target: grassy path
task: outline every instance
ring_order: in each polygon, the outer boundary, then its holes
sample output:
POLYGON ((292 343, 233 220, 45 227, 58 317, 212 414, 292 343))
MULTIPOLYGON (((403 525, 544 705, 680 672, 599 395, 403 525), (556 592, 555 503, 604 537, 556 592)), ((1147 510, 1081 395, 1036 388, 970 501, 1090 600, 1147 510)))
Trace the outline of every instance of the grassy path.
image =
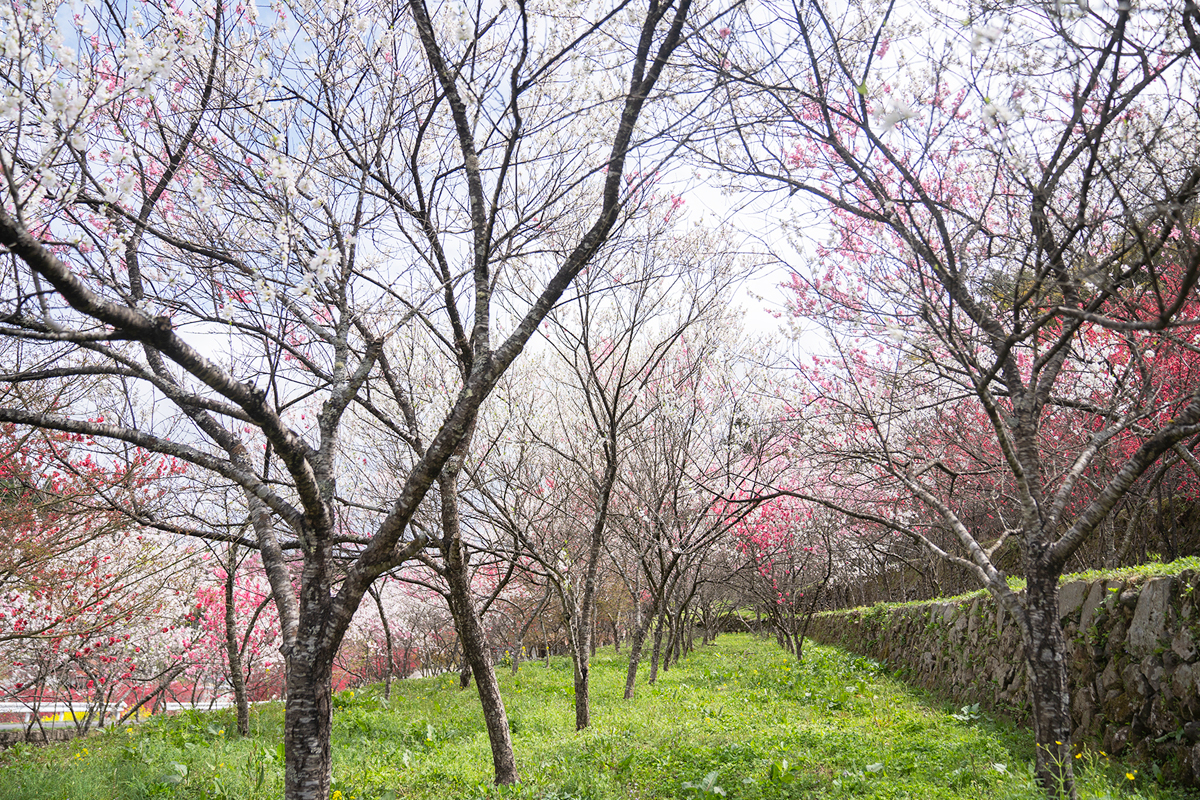
MULTIPOLYGON (((539 800, 627 800, 639 798, 877 798, 966 799, 1036 798, 1029 767, 1033 753, 1030 733, 980 719, 960 719, 888 677, 871 661, 815 646, 800 666, 767 641, 731 634, 698 651, 628 703, 621 700, 625 657, 605 650, 593 662, 593 728, 574 733, 570 662, 525 664, 518 675, 501 675, 523 783, 502 789, 490 786, 490 755, 473 691, 459 692, 456 675, 395 683, 390 703, 370 691, 336 696, 334 800, 384 800, 388 798, 527 798, 539 800)), ((0 800, 139 800, 143 798, 278 798, 282 787, 281 710, 273 706, 257 709, 252 722, 256 734, 242 741, 230 736, 233 720, 227 713, 182 715, 47 748, 18 747, 0 756, 0 800)), ((1085 798, 1192 798, 1200 796, 1157 786, 1150 775, 1130 773, 1098 754, 1080 754, 1085 798)))

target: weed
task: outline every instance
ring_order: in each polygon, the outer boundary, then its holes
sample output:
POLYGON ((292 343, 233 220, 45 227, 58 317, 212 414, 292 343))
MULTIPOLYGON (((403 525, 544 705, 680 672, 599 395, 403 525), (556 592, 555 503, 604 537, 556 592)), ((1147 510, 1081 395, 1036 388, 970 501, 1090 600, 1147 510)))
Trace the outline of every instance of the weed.
POLYGON ((706 800, 717 797, 726 797, 726 791, 716 783, 719 771, 713 770, 696 782, 686 782, 682 784, 682 789, 689 796, 706 800))
POLYGON ((962 706, 958 713, 951 713, 951 717, 962 722, 972 723, 985 717, 980 711, 980 707, 978 703, 962 706))
MULTIPOLYGON (((1033 778, 1031 734, 990 720, 970 707, 945 709, 885 674, 875 661, 812 645, 801 664, 771 644, 745 636, 726 635, 661 674, 655 686, 641 685, 634 701, 623 701, 625 658, 604 650, 593 660, 593 726, 575 733, 570 660, 523 664, 518 675, 499 674, 510 717, 522 781, 508 788, 491 785, 490 750, 475 694, 457 690, 457 676, 394 682, 392 700, 384 704, 373 689, 338 693, 334 703, 334 790, 340 800, 459 800, 600 800, 674 798, 765 800, 919 797, 940 800, 1016 800, 1039 795, 1033 778)), ((0 800, 120 800, 230 798, 257 800, 281 796, 283 782, 282 709, 278 703, 254 707, 249 738, 234 737, 230 714, 183 714, 149 721, 71 743, 43 747, 21 746, 0 754, 0 800)), ((1082 750, 1076 763, 1082 797, 1178 799, 1189 795, 1082 750)))

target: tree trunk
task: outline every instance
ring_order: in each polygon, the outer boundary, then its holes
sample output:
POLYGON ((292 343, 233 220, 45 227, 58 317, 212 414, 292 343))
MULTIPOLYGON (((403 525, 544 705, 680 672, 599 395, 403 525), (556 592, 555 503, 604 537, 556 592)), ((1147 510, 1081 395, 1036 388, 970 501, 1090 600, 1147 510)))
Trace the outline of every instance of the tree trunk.
POLYGON ((1024 620, 1020 620, 1024 636, 1025 658, 1032 704, 1036 746, 1036 769, 1039 782, 1051 800, 1063 797, 1075 800, 1077 796, 1072 765, 1070 702, 1066 661, 1066 643, 1058 612, 1057 575, 1038 575, 1036 570, 1028 570, 1024 620))
POLYGON ((384 678, 385 682, 385 690, 384 694, 385 700, 390 698, 390 692, 393 674, 393 638, 382 602, 381 591, 377 586, 373 585, 369 591, 375 601, 385 637, 386 661, 384 678))
POLYGON ((654 643, 652 655, 651 670, 648 682, 653 685, 656 682, 657 678, 662 648, 664 628, 664 623, 667 616, 667 610, 664 608, 659 611, 655 628, 654 643))
POLYGON ((249 708, 244 675, 237 633, 234 600, 236 571, 238 564, 236 545, 230 544, 227 553, 226 573, 224 590, 225 606, 225 644, 230 680, 234 693, 235 699, 238 735, 244 737, 249 735, 249 708))
POLYGON ((673 661, 677 664, 687 653, 687 633, 690 611, 681 611, 677 618, 676 646, 673 661))
POLYGON ((572 643, 575 669, 575 702, 577 730, 582 730, 590 725, 590 659, 594 654, 597 578, 610 498, 617 477, 616 434, 614 427, 610 432, 606 446, 606 468, 600 488, 596 515, 592 525, 583 590, 574 619, 568 623, 573 629, 572 643))
MULTIPOLYGON (((624 699, 628 700, 633 698, 634 694, 636 677, 645 640, 654 617, 654 609, 644 616, 638 615, 630 645, 630 657, 627 674, 624 699)), ((635 613, 639 613, 640 609, 635 609, 635 613)))
POLYGON ((582 608, 584 604, 590 605, 586 586, 585 597, 568 622, 573 666, 575 699, 574 703, 576 715, 576 730, 582 730, 590 725, 590 659, 593 648, 593 626, 582 608))
POLYGON ((465 655, 474 675, 492 751, 496 784, 512 784, 518 780, 518 776, 506 712, 493 666, 488 656, 488 650, 480 621, 469 595, 465 599, 464 607, 459 607, 463 618, 459 632, 463 642, 465 655))
POLYGON ((673 613, 666 614, 665 643, 662 653, 661 669, 664 674, 669 671, 670 667, 674 660, 677 652, 678 634, 677 616, 673 613))
POLYGON ((457 501, 457 468, 448 465, 439 478, 444 542, 445 575, 449 588, 449 601, 466 663, 474 675, 492 752, 496 784, 512 784, 519 780, 506 713, 493 666, 488 656, 486 638, 470 592, 469 561, 460 528, 457 501))
POLYGON ((315 635, 301 636, 291 654, 287 678, 287 694, 284 729, 284 745, 286 768, 284 796, 292 800, 324 800, 329 797, 331 781, 331 718, 332 658, 320 652, 315 635))
POLYGON ((597 650, 598 637, 597 622, 597 617, 595 607, 593 606, 590 624, 591 633, 590 636, 590 657, 595 657, 597 650))
POLYGON ((585 659, 581 665, 581 659, 575 658, 574 680, 576 723, 576 730, 582 730, 590 725, 590 709, 589 680, 590 662, 585 659))

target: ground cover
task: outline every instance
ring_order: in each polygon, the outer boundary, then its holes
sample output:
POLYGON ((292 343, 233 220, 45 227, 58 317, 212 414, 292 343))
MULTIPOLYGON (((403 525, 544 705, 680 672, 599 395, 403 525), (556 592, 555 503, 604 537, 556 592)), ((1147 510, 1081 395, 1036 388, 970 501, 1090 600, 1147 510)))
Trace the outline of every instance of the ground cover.
MULTIPOLYGON (((1065 573, 1058 578, 1059 587, 1075 582, 1092 582, 1100 579, 1128 582, 1134 581, 1139 582, 1155 577, 1177 575, 1186 570, 1200 571, 1200 557, 1194 556, 1184 557, 1168 562, 1161 561, 1156 555, 1151 560, 1137 565, 1093 569, 1074 573, 1065 573)), ((988 589, 981 588, 954 595, 907 601, 880 602, 869 605, 836 609, 826 613, 835 615, 852 612, 872 611, 946 603, 958 603, 988 595, 988 589)), ((1025 578, 1018 576, 1006 576, 1007 585, 1015 591, 1023 591, 1026 586, 1025 578)))
MULTIPOLYGON (((502 789, 490 785, 490 755, 474 692, 457 689, 457 675, 398 682, 388 702, 374 689, 335 695, 333 800, 383 800, 387 798, 528 798, 532 800, 609 800, 637 798, 887 798, 1030 798, 1040 796, 1032 781, 1033 735, 965 709, 951 709, 907 688, 872 661, 829 648, 811 647, 800 665, 771 643, 743 635, 728 635, 695 653, 629 702, 622 701, 624 656, 605 649, 593 662, 593 726, 582 733, 575 733, 570 662, 525 663, 518 674, 501 673, 523 783, 502 789)), ((229 712, 191 713, 118 728, 75 742, 41 748, 21 746, 0 754, 0 800, 139 800, 143 798, 271 798, 282 794, 281 705, 255 707, 250 738, 237 739, 229 712)), ((1080 752, 1083 797, 1180 799, 1200 796, 1158 785, 1149 770, 1128 770, 1098 753, 1080 752)))

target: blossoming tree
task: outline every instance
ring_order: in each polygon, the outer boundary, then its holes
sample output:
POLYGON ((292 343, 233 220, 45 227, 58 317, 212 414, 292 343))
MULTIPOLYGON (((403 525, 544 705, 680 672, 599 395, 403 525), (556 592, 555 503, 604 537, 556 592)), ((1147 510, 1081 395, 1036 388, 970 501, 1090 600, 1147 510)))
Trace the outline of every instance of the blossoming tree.
POLYGON ((1014 618, 1022 631, 1037 743, 1037 773, 1048 796, 1074 796, 1065 650, 1057 603, 1057 580, 1068 560, 1157 461, 1200 434, 1200 385, 1168 382, 1148 367, 1155 354, 1183 343, 1196 320, 1194 293, 1200 262, 1196 209, 1200 132, 1188 79, 1200 61, 1200 19, 1195 3, 976 5, 901 20, 894 4, 864 2, 835 17, 819 2, 780 11, 794 34, 786 38, 776 22, 769 40, 753 14, 732 25, 732 36, 714 41, 713 68, 729 88, 728 108, 762 123, 722 138, 714 156, 746 185, 773 185, 815 201, 829 237, 797 268, 791 294, 796 317, 818 323, 831 335, 823 356, 806 364, 793 400, 796 443, 805 449, 807 487, 798 494, 898 532, 966 570, 1014 618), (993 558, 1006 538, 1018 543, 1027 589, 1015 593, 993 558), (962 499, 974 487, 991 492, 998 524, 969 526, 962 499), (1112 469, 1093 471, 1101 459, 1112 459, 1112 469), (785 37, 794 49, 771 51, 785 37))
MULTIPOLYGON (((5 380, 27 383, 102 374, 124 381, 134 402, 100 421, 78 413, 43 413, 10 404, 0 409, 0 421, 122 441, 193 464, 193 477, 239 486, 248 532, 207 530, 144 513, 142 520, 176 532, 242 542, 259 550, 277 608, 288 679, 285 736, 287 798, 325 798, 330 784, 330 684, 334 655, 372 581, 434 544, 452 562, 462 552, 451 525, 440 535, 409 527, 428 491, 438 483, 445 512, 480 405, 568 285, 616 233, 630 192, 626 164, 639 158, 647 175, 673 152, 657 135, 687 120, 693 96, 710 88, 672 67, 673 54, 690 32, 693 0, 496 5, 278 2, 260 11, 256 4, 175 4, 136 0, 119 13, 109 4, 37 2, 3 3, 0 242, 15 266, 4 278, 0 333, 26 345, 5 367, 5 380), (400 477, 383 492, 360 471, 344 436, 349 418, 370 419, 381 438, 404 443, 400 477), (408 361, 435 350, 456 366, 443 394, 428 401, 406 381, 408 361), (290 553, 298 559, 299 589, 291 586, 290 553)), ((485 707, 498 782, 517 779, 501 703, 485 707)))

